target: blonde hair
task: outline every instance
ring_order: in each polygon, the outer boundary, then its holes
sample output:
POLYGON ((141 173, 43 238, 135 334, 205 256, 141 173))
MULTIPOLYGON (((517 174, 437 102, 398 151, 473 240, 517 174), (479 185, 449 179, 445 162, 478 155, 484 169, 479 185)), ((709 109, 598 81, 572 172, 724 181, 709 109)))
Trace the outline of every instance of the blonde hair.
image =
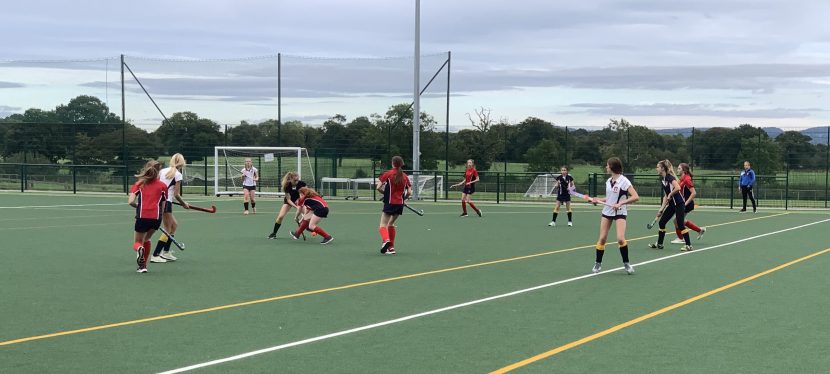
POLYGON ((138 179, 139 185, 145 185, 157 179, 158 179, 161 164, 155 160, 149 160, 145 165, 142 170, 139 174, 135 175, 138 179))
POLYGON ((283 189, 287 188, 287 183, 288 185, 289 180, 292 180, 299 175, 296 172, 290 171, 285 174, 283 178, 282 177, 281 185, 283 189))
POLYGON ((177 153, 172 156, 168 165, 170 168, 165 175, 166 179, 172 180, 179 168, 183 168, 186 164, 184 156, 179 153, 177 153))
POLYGON ((676 178, 676 176, 672 163, 667 159, 658 162, 658 164, 664 171, 666 175, 670 175, 676 178))

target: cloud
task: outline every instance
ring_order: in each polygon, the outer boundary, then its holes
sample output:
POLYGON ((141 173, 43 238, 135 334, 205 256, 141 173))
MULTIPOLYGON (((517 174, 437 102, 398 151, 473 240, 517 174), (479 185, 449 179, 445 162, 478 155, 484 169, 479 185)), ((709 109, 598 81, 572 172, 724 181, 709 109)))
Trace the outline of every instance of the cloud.
POLYGON ((806 118, 817 112, 821 112, 825 110, 814 108, 740 109, 737 105, 729 104, 678 104, 660 103, 641 105, 602 103, 578 103, 567 106, 575 110, 556 112, 560 114, 584 114, 614 116, 669 116, 692 117, 718 117, 741 118, 773 118, 777 119, 790 118, 806 118))
POLYGON ((10 106, 0 105, 0 118, 4 118, 9 116, 13 114, 20 113, 22 112, 22 108, 18 107, 14 107, 10 106))
POLYGON ((0 81, 0 89, 5 88, 19 88, 24 87, 24 85, 19 83, 11 82, 0 81))

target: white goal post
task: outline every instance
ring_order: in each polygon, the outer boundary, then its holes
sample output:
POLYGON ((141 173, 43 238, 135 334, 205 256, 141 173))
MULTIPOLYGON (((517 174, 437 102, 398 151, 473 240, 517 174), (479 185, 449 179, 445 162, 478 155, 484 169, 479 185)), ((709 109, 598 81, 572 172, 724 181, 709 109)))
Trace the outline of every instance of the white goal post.
POLYGON ((225 196, 242 195, 242 170, 245 158, 251 158, 254 167, 258 169, 259 179, 257 186, 256 194, 267 196, 280 196, 284 195, 280 186, 283 175, 289 171, 294 171, 311 186, 315 184, 313 171, 307 149, 300 147, 253 147, 217 146, 214 150, 214 196, 225 196))
POLYGON ((559 177, 559 174, 541 174, 536 176, 536 177, 524 195, 524 197, 550 197, 554 195, 558 186, 557 178, 559 177))

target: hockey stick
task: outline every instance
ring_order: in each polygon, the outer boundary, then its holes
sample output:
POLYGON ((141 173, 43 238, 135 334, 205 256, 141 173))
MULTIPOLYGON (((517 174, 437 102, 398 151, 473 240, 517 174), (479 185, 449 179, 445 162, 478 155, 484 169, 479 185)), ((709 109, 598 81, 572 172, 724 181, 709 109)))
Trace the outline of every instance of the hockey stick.
POLYGON ((652 221, 648 224, 647 225, 647 229, 652 229, 656 223, 659 217, 662 216, 663 213, 667 205, 661 205, 661 207, 658 212, 658 213, 652 221))
MULTIPOLYGON (((211 207, 209 208, 204 208, 192 205, 190 205, 189 208, 195 210, 208 213, 216 213, 216 209, 217 210, 215 205, 211 205, 211 207)), ((181 206, 181 203, 177 202, 178 201, 173 201, 173 204, 181 206)))
POLYGON ((421 209, 417 209, 413 208, 407 204, 405 203, 404 202, 404 207, 408 209, 414 213, 420 216, 422 216, 424 215, 424 211, 421 209))
POLYGON ((181 250, 185 250, 185 244, 176 240, 175 238, 164 229, 164 227, 160 227, 159 229, 163 234, 167 236, 169 240, 181 250))

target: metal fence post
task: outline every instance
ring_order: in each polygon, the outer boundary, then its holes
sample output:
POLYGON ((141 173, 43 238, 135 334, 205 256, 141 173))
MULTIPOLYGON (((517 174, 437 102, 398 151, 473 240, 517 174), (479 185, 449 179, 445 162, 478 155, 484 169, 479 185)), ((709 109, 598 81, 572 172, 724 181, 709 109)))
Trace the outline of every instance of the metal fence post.
POLYGON ((76 173, 77 169, 76 164, 75 166, 73 162, 73 165, 69 166, 71 167, 73 186, 73 194, 76 194, 77 192, 77 182, 76 173))
POLYGON ((500 194, 501 190, 500 185, 500 173, 496 172, 496 189, 497 187, 496 192, 497 204, 500 204, 500 194))
POLYGON ((438 181, 437 179, 438 171, 436 170, 435 169, 433 178, 434 198, 434 202, 437 202, 438 193, 437 192, 438 181))
POLYGON ((24 192, 25 188, 25 164, 20 163, 22 164, 18 165, 20 166, 20 191, 21 193, 24 192))
POLYGON ((785 183, 785 194, 784 198, 785 206, 785 210, 788 210, 789 192, 789 178, 790 174, 789 161, 786 166, 785 183))
MULTIPOLYGON (((208 179, 209 181, 208 174, 208 154, 207 149, 203 149, 203 153, 204 161, 204 195, 208 197, 208 179)), ((216 160, 213 161, 216 162, 216 160)))

